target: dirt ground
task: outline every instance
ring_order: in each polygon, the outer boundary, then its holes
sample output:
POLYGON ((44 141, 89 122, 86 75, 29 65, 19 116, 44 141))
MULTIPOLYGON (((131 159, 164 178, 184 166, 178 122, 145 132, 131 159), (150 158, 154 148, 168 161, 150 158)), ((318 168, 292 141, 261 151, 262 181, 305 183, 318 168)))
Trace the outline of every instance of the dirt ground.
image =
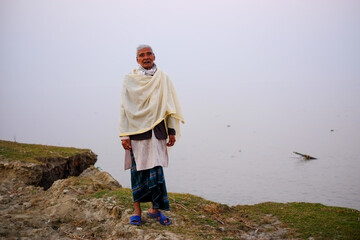
MULTIPOLYGON (((146 211, 143 214, 143 221, 154 228, 140 228, 129 224, 129 219, 132 214, 132 209, 119 206, 113 197, 82 199, 78 197, 85 194, 90 194, 103 189, 113 190, 122 186, 109 174, 105 172, 101 172, 94 167, 90 167, 79 176, 55 181, 51 187, 46 191, 42 188, 26 184, 9 173, 9 178, 3 178, 0 187, 0 239, 65 239, 145 239, 149 240, 156 239, 189 239, 183 236, 171 232, 171 228, 163 228, 158 224, 147 217, 146 211)), ((236 235, 233 239, 244 239, 248 240, 257 239, 268 240, 281 238, 287 230, 281 227, 281 223, 275 217, 269 216, 267 222, 255 228, 251 228, 236 235)), ((183 225, 181 218, 170 212, 169 216, 173 222, 173 226, 179 226, 183 225)))

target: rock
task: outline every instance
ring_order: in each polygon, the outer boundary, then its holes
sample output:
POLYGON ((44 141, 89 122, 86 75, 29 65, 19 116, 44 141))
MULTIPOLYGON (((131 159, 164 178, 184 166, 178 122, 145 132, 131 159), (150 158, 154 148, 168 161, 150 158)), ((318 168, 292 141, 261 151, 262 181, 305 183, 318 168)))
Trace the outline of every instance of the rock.
POLYGON ((31 207, 33 205, 29 202, 25 202, 24 204, 23 202, 23 209, 26 209, 31 207))
POLYGON ((6 204, 10 202, 11 200, 9 196, 1 195, 0 196, 0 204, 6 204))
POLYGON ((41 162, 41 164, 37 164, 29 162, 13 161, 10 162, 5 159, 1 159, 0 164, 0 178, 1 182, 11 182, 15 183, 22 182, 28 185, 33 185, 43 187, 46 191, 53 183, 53 182, 59 179, 63 179, 69 176, 78 176, 87 168, 94 164, 97 160, 97 156, 93 152, 89 151, 76 154, 71 157, 54 157, 38 158, 37 160, 41 162))
POLYGON ((46 190, 51 186, 54 181, 65 178, 69 176, 76 176, 80 175, 83 171, 92 165, 97 161, 97 156, 93 152, 89 151, 90 152, 84 152, 71 157, 66 158, 58 157, 36 159, 44 163, 44 168, 42 172, 42 176, 38 185, 42 187, 46 190))
POLYGON ((112 189, 115 189, 121 187, 121 186, 116 179, 115 179, 108 173, 103 171, 99 171, 98 169, 93 166, 92 166, 88 168, 79 176, 82 177, 87 177, 93 180, 99 184, 103 184, 109 186, 111 190, 112 189))

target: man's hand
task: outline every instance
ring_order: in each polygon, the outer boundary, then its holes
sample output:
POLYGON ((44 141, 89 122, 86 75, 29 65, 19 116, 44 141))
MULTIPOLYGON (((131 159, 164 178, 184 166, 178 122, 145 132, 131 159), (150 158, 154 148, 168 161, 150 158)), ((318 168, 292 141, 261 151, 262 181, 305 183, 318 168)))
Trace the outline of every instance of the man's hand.
POLYGON ((122 141, 122 145, 125 150, 131 150, 131 143, 130 139, 123 139, 122 141))
POLYGON ((176 139, 175 135, 169 135, 169 140, 167 144, 168 147, 170 147, 174 145, 176 140, 176 139))

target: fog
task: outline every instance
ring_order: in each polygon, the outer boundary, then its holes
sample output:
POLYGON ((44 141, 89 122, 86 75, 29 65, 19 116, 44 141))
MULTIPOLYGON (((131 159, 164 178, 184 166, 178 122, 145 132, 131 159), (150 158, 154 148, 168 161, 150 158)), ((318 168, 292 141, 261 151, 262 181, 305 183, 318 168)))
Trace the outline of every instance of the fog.
MULTIPOLYGON (((271 155, 290 157, 293 151, 320 155, 335 149, 337 154, 348 154, 354 163, 359 161, 360 126, 360 2, 347 0, 337 1, 284 0, 170 1, 166 0, 144 1, 96 1, 2 0, 0 7, 0 139, 28 143, 67 146, 92 149, 98 156, 97 166, 111 173, 125 188, 130 186, 129 172, 123 170, 123 151, 118 134, 120 96, 123 76, 136 66, 135 49, 140 44, 151 44, 156 56, 156 64, 172 78, 181 102, 185 123, 182 127, 182 136, 170 152, 170 165, 168 171, 169 190, 194 193, 209 197, 202 189, 210 187, 210 178, 217 166, 234 167, 233 159, 245 163, 252 154, 258 153, 266 160, 265 167, 272 161, 271 155), (202 180, 190 178, 177 186, 182 177, 196 174, 195 169, 203 171, 202 180), (336 140, 329 139, 336 134, 336 140)), ((352 175, 350 181, 359 185, 360 179, 356 173, 342 172, 343 176, 352 175)))

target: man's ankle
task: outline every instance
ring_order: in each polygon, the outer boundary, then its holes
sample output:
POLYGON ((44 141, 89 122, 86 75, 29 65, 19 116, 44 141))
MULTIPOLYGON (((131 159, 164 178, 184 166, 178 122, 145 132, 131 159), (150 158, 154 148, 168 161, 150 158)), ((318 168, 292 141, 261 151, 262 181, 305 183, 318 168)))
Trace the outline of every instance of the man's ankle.
POLYGON ((150 208, 149 211, 150 213, 155 214, 159 211, 158 209, 150 208))

